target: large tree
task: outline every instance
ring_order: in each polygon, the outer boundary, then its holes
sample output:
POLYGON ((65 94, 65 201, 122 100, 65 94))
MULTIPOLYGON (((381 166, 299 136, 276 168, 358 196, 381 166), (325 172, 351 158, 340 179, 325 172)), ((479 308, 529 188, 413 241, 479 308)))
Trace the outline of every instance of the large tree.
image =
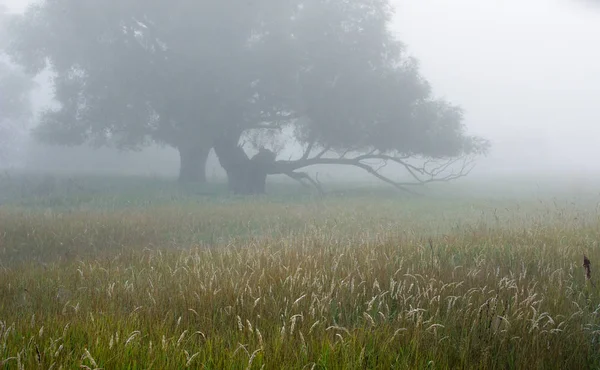
POLYGON ((406 54, 402 45, 387 29, 392 7, 386 0, 258 0, 240 3, 235 7, 224 1, 177 0, 168 2, 155 0, 106 1, 74 0, 43 0, 30 8, 15 26, 17 35, 11 49, 13 58, 34 73, 49 67, 55 74, 55 94, 62 108, 46 113, 36 134, 44 140, 62 144, 77 144, 88 142, 134 149, 153 140, 179 149, 181 160, 180 180, 189 181, 204 180, 204 166, 209 150, 213 147, 228 176, 231 189, 238 193, 263 193, 267 174, 283 174, 319 185, 300 169, 315 165, 345 165, 357 167, 398 187, 457 178, 469 171, 465 161, 454 173, 455 161, 485 152, 487 141, 466 135, 460 108, 433 98, 428 84, 419 73, 416 62, 406 54), (295 159, 281 160, 270 149, 259 147, 282 137, 281 132, 292 132, 291 141, 303 145, 304 153, 295 159), (391 162, 404 168, 412 181, 402 181, 382 175, 378 170, 381 162, 391 162), (242 139, 250 140, 260 150, 251 158, 240 143, 242 139), (408 160, 416 157, 423 159, 418 166, 408 160))

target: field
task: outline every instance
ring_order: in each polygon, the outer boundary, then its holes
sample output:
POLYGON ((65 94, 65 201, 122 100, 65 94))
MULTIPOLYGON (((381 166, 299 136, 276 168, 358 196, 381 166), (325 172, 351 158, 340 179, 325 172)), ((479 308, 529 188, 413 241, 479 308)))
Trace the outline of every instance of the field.
POLYGON ((217 186, 200 189, 181 189, 155 179, 9 180, 2 183, 0 214, 0 363, 7 369, 61 368, 146 369, 362 369, 366 368, 399 369, 583 369, 600 367, 600 308, 598 272, 600 228, 599 195, 564 192, 559 194, 505 195, 471 190, 435 192, 425 197, 409 197, 384 189, 339 190, 320 198, 288 185, 275 186, 268 197, 242 198, 224 195, 217 186), (592 262, 592 280, 587 282, 582 265, 584 252, 592 262))

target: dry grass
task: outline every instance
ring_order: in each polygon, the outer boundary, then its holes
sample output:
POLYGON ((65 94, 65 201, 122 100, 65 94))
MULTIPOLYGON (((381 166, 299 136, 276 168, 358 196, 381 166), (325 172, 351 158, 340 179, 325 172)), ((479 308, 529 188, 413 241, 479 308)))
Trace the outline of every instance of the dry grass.
POLYGON ((0 362, 8 369, 54 368, 127 369, 151 368, 264 369, 452 368, 583 369, 599 366, 600 292, 586 281, 581 261, 584 251, 594 266, 600 259, 597 243, 600 231, 596 209, 567 204, 505 204, 504 208, 492 203, 426 203, 355 198, 308 204, 275 204, 262 201, 206 206, 167 206, 116 211, 76 211, 60 213, 11 208, 0 212, 0 362))

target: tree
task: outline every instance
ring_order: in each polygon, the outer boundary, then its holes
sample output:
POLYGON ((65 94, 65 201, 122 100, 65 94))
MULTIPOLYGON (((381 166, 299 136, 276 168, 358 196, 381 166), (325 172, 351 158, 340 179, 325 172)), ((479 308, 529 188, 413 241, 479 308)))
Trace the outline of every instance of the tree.
POLYGON ((21 71, 18 67, 11 64, 7 59, 3 51, 8 39, 7 30, 2 26, 8 23, 10 17, 5 8, 0 7, 0 165, 6 165, 10 160, 10 154, 15 152, 18 146, 18 141, 19 135, 24 133, 28 129, 27 124, 31 118, 32 110, 30 93, 34 86, 32 79, 21 71))
POLYGON ((469 173, 471 156, 483 153, 489 148, 486 140, 465 135, 461 109, 443 101, 432 99, 429 84, 419 75, 416 61, 405 54, 403 46, 390 35, 387 25, 392 11, 386 1, 327 2, 315 0, 302 2, 302 7, 294 13, 292 26, 286 30, 285 54, 293 56, 288 73, 295 76, 294 92, 285 91, 279 95, 292 97, 287 104, 292 120, 280 120, 281 116, 263 118, 268 122, 257 126, 264 130, 281 130, 290 125, 294 131, 294 138, 306 147, 304 153, 296 160, 275 160, 273 153, 269 156, 264 149, 252 159, 237 145, 244 130, 256 128, 256 121, 244 122, 216 144, 215 148, 222 165, 228 172, 233 190, 240 193, 263 192, 265 175, 284 174, 298 180, 306 180, 316 186, 317 182, 299 170, 313 165, 343 165, 357 167, 403 190, 408 186, 455 179, 469 173), (381 174, 376 168, 389 162, 402 166, 408 172, 411 182, 397 181, 381 174), (435 163, 427 161, 418 166, 409 162, 409 158, 418 156, 436 159, 435 163), (460 157, 461 164, 456 172, 449 171, 460 157))
POLYGON ((181 157, 180 181, 205 181, 204 165, 220 122, 234 119, 241 107, 235 108, 243 99, 234 95, 250 95, 252 76, 250 56, 244 50, 251 27, 253 7, 249 5, 234 14, 225 2, 187 1, 164 2, 158 1, 96 2, 73 0, 41 1, 30 7, 23 18, 14 25, 18 35, 11 48, 13 58, 35 74, 48 67, 55 73, 55 96, 62 106, 59 110, 47 111, 35 136, 45 141, 65 145, 77 145, 88 142, 98 145, 110 145, 125 149, 136 149, 152 141, 178 148, 181 157), (215 35, 219 35, 219 44, 215 43, 215 35), (244 61, 244 68, 240 69, 240 61, 244 61))
POLYGON ((30 71, 38 72, 49 66, 56 75, 55 92, 62 109, 47 112, 37 133, 44 140, 64 144, 90 142, 133 149, 152 141, 179 148, 181 160, 180 180, 203 180, 203 164, 212 147, 227 173, 231 190, 237 193, 263 193, 267 175, 283 174, 318 186, 318 182, 299 170, 312 165, 349 165, 357 167, 398 187, 404 187, 404 183, 382 175, 373 160, 395 163, 403 167, 417 184, 455 179, 469 172, 466 164, 454 172, 446 172, 457 159, 486 152, 486 140, 466 136, 460 109, 446 102, 433 99, 428 83, 420 76, 416 61, 407 56, 401 43, 394 39, 387 28, 392 8, 385 0, 328 1, 322 0, 257 0, 241 3, 235 8, 225 2, 178 0, 170 2, 133 0, 122 2, 96 2, 76 0, 45 0, 30 8, 15 26, 17 35, 10 54, 30 71), (292 141, 302 144, 306 151, 295 160, 281 160, 267 145, 282 138, 281 132, 293 132, 292 141), (407 159, 419 156, 445 162, 433 167, 409 163, 407 159), (240 143, 245 137, 260 151, 251 158, 240 143))

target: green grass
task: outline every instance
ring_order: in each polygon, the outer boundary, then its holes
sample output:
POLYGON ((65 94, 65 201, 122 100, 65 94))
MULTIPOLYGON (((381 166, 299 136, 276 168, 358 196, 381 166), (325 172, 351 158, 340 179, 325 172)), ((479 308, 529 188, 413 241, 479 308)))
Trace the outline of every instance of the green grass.
POLYGON ((596 279, 600 222, 596 197, 514 198, 496 196, 436 195, 413 198, 373 189, 345 190, 320 198, 294 187, 274 186, 269 197, 244 198, 227 196, 219 189, 181 189, 155 179, 140 187, 142 179, 93 181, 86 178, 80 191, 67 191, 63 183, 44 195, 24 193, 15 197, 19 186, 5 187, 5 203, 0 209, 0 362, 8 369, 33 368, 178 369, 187 367, 213 369, 357 369, 372 368, 583 369, 600 367, 600 289, 585 281, 582 265, 583 252, 592 260, 592 279, 596 279))

